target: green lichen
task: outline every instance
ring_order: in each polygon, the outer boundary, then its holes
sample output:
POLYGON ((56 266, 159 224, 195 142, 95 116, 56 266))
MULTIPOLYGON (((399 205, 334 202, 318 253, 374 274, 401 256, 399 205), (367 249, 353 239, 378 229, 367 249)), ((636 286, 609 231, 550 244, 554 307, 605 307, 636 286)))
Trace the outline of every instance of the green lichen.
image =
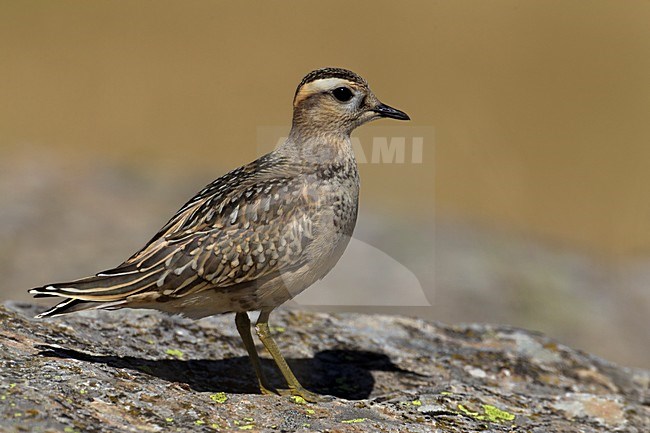
POLYGON ((299 396, 292 396, 291 399, 294 403, 303 405, 306 404, 307 404, 307 402, 303 397, 299 396))
POLYGON ((422 402, 418 399, 416 399, 410 402, 410 404, 414 406, 421 406, 422 404, 422 402))
POLYGON ((173 418, 168 418, 170 417, 166 418, 165 417, 165 421, 168 423, 172 423, 174 421, 173 418))
POLYGON ((310 415, 311 415, 315 414, 315 410, 311 409, 306 409, 305 412, 310 415))
POLYGON ((482 407, 487 417, 487 419, 493 422, 508 421, 512 421, 515 419, 515 415, 506 411, 497 408, 493 406, 484 404, 482 407))
POLYGON ((210 395, 210 399, 215 402, 221 404, 225 403, 228 399, 228 398, 224 392, 218 392, 218 393, 210 395))
POLYGON ((167 355, 173 356, 179 359, 181 359, 184 355, 184 354, 181 350, 177 349, 167 349, 166 352, 167 355))
POLYGON ((238 428, 241 430, 252 430, 254 426, 254 424, 246 424, 248 425, 239 426, 238 428))
POLYGON ((458 409, 461 414, 472 417, 472 418, 483 421, 497 422, 508 421, 513 421, 516 416, 506 411, 499 409, 494 406, 485 404, 482 404, 483 414, 475 411, 471 411, 461 404, 458 404, 458 409))
POLYGON ((357 418, 356 419, 344 420, 340 422, 347 424, 358 423, 364 422, 367 419, 365 418, 357 418))
POLYGON ((205 421, 201 420, 196 420, 194 424, 200 426, 200 425, 204 425, 205 423, 205 421))
POLYGON ((479 412, 475 412, 471 411, 461 404, 458 404, 457 406, 460 412, 461 413, 468 416, 478 419, 481 419, 481 414, 480 416, 479 412))

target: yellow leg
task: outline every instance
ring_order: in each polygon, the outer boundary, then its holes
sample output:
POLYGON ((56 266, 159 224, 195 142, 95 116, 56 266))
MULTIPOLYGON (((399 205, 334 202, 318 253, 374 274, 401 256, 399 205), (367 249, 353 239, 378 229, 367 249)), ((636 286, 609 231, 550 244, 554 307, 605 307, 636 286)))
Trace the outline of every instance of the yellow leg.
POLYGON ((235 320, 237 329, 247 351, 254 370, 256 374, 261 392, 268 395, 276 394, 273 389, 269 384, 263 372, 258 354, 255 347, 251 332, 251 323, 247 312, 240 313, 236 313, 235 320))
POLYGON ((255 327, 260 340, 271 355, 280 371, 284 377, 289 387, 289 391, 292 395, 301 397, 310 402, 324 401, 324 398, 305 389, 298 381, 284 358, 281 354, 277 345, 273 339, 269 330, 268 321, 271 310, 261 312, 255 327))

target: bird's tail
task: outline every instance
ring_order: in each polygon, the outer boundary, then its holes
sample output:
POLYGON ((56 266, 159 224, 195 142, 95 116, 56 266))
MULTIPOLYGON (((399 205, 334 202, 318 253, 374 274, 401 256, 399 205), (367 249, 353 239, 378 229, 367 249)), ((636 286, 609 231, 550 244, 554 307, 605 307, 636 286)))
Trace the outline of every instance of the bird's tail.
POLYGON ((29 290, 36 298, 43 297, 59 297, 65 299, 50 309, 36 316, 38 318, 51 317, 88 309, 115 309, 120 308, 128 302, 127 298, 146 289, 155 285, 158 277, 155 273, 148 273, 129 272, 122 274, 101 274, 70 282, 52 284, 29 290))

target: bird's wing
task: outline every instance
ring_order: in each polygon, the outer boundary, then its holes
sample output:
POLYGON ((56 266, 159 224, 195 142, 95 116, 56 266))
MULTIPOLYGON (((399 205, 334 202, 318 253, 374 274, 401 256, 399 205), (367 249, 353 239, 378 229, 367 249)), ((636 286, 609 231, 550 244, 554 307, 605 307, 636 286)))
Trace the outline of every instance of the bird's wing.
POLYGON ((169 297, 179 297, 208 288, 225 287, 258 280, 270 275, 286 272, 301 266, 305 260, 304 249, 313 237, 312 216, 319 203, 319 199, 303 176, 294 174, 266 173, 264 162, 259 160, 223 176, 205 188, 184 206, 156 235, 146 246, 118 267, 75 282, 55 284, 32 290, 35 295, 69 297, 86 301, 113 302, 146 292, 169 297))

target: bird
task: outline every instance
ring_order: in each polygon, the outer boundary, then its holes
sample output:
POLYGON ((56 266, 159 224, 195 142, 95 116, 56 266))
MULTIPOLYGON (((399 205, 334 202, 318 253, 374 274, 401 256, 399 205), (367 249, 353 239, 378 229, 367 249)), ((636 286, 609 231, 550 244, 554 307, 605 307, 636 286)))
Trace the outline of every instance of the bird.
POLYGON ((325 276, 336 264, 350 241, 357 220, 359 193, 359 174, 349 134, 357 127, 379 118, 411 120, 406 113, 380 102, 363 78, 348 69, 327 67, 308 72, 294 92, 292 124, 288 137, 271 152, 216 179, 187 202, 153 237, 146 245, 117 267, 75 281, 49 284, 28 291, 36 297, 56 297, 62 299, 57 305, 39 314, 37 318, 53 317, 88 309, 107 309, 136 308, 153 309, 197 319, 217 314, 234 313, 236 327, 251 361, 261 393, 298 396, 312 403, 326 398, 304 388, 296 378, 272 337, 268 323, 272 311, 325 276), (288 386, 285 390, 272 388, 264 374, 251 332, 251 312, 260 312, 254 326, 259 339, 271 356, 288 386))

